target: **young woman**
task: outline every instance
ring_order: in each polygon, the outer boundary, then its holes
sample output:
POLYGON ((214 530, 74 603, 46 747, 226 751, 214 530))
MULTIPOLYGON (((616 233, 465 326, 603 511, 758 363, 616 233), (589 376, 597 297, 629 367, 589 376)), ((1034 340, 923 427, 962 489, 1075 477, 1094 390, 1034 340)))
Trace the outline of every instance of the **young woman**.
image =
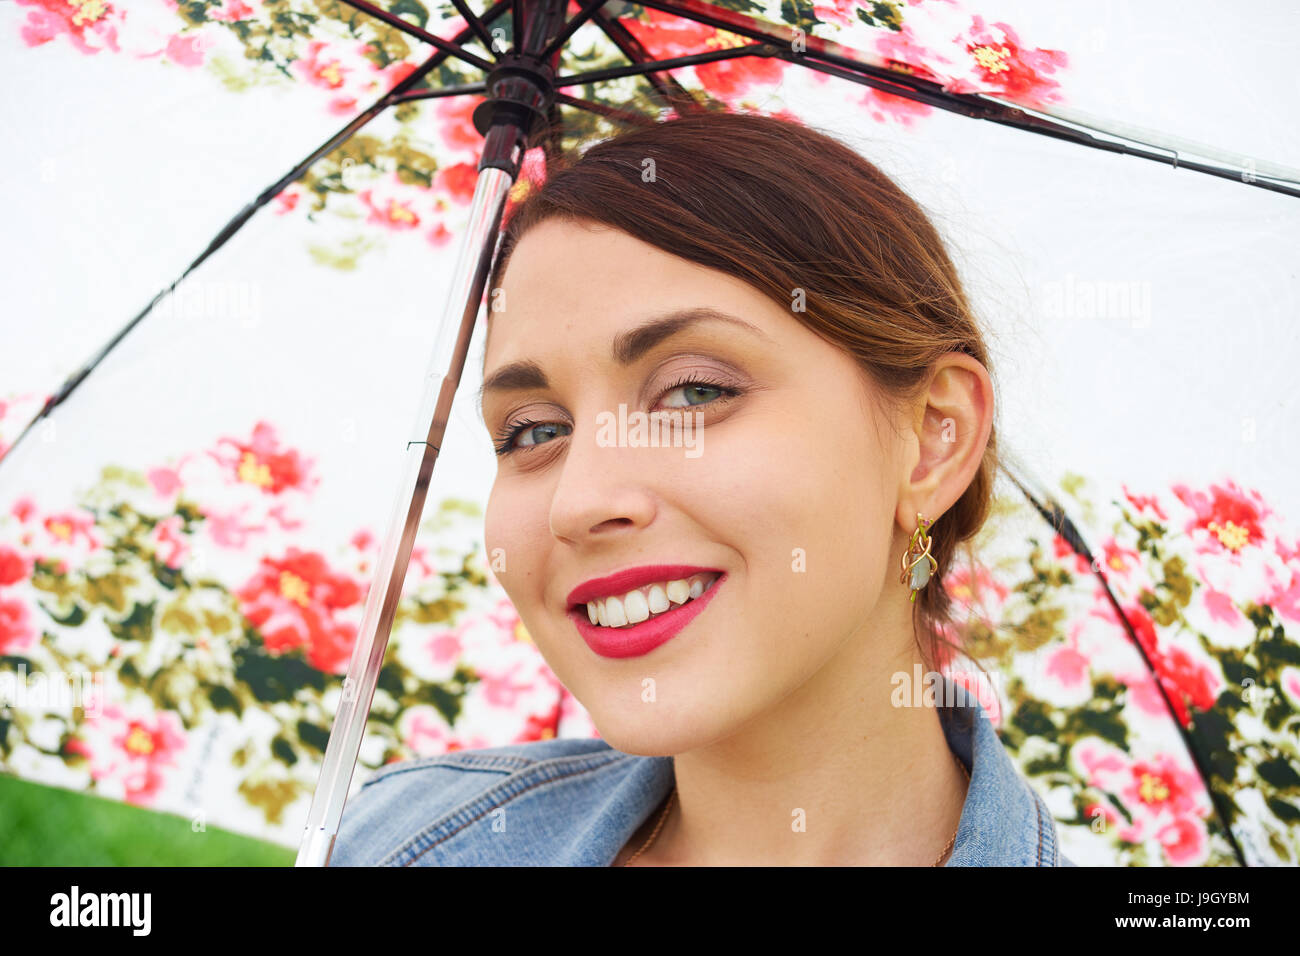
POLYGON ((498 577, 551 669, 591 714, 602 739, 542 741, 408 762, 380 770, 348 805, 333 865, 1066 865, 1049 810, 1016 771, 980 707, 946 677, 921 694, 915 679, 949 659, 950 604, 941 582, 959 545, 977 533, 987 514, 996 462, 994 392, 982 336, 941 239, 921 209, 871 163, 832 137, 794 122, 749 114, 705 113, 662 122, 598 144, 570 160, 512 212, 492 275, 481 406, 500 459, 484 528, 488 553, 506 558, 498 577))

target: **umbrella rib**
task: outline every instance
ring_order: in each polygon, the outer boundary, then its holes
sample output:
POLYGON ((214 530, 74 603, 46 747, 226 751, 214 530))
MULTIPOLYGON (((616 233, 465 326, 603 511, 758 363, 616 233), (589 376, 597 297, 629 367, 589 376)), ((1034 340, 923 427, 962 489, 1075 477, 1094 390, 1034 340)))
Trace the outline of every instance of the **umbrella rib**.
POLYGON ((1094 130, 1084 124, 1071 124, 1024 106, 983 94, 956 94, 945 90, 941 84, 884 67, 865 63, 847 54, 859 52, 817 36, 801 35, 807 51, 795 54, 792 42, 796 35, 789 27, 782 27, 699 0, 643 0, 642 5, 748 38, 771 43, 775 48, 770 55, 851 81, 966 116, 986 120, 1086 146, 1157 161, 1300 198, 1300 183, 1256 172, 1246 177, 1241 169, 1208 164, 1134 138, 1094 130), (1099 139, 1097 135, 1105 135, 1122 143, 1099 139))
POLYGON ((754 55, 772 56, 779 55, 768 43, 757 43, 749 45, 660 60, 647 61, 627 66, 606 68, 556 77, 554 85, 556 89, 571 86, 630 76, 642 76, 652 71, 692 66, 705 63, 754 55))
MULTIPOLYGON (((597 12, 594 18, 597 25, 632 63, 644 63, 651 59, 650 54, 622 23, 610 17, 603 10, 597 12)), ((681 112, 682 105, 691 110, 701 108, 697 98, 674 78, 671 73, 648 72, 645 76, 667 106, 681 112)))
MULTIPOLYGON (((483 59, 464 49, 455 42, 443 39, 365 0, 342 0, 343 3, 368 14, 397 29, 434 46, 444 53, 462 60, 486 72, 490 72, 495 65, 491 62, 483 59)), ((461 33, 473 32, 470 27, 461 33)), ((485 13, 485 19, 489 18, 485 13)))
POLYGON ((655 125, 655 120, 647 115, 618 109, 601 104, 577 98, 558 92, 555 97, 556 102, 576 108, 586 110, 629 125, 645 127, 655 125))
POLYGON ((540 60, 547 61, 556 53, 575 31, 591 18, 593 13, 603 6, 606 0, 587 0, 581 10, 567 22, 561 31, 552 39, 538 56, 540 60))
POLYGON ((468 26, 480 40, 488 52, 495 52, 492 40, 483 21, 469 9, 464 0, 452 0, 452 2, 468 26))
POLYGON ((1205 757, 1195 739, 1178 718, 1172 703, 1160 677, 1136 634, 1134 627, 1121 607, 1107 580, 1098 568, 1098 563, 1079 531, 1060 504, 1049 495, 1046 506, 1009 470, 1003 470, 1025 496, 1040 515, 1066 542, 1080 556, 1089 562, 1089 566, 1099 581, 1130 642, 1137 650, 1149 672, 1164 702, 1172 722, 1177 729, 1210 797, 1221 825, 1237 859, 1243 868, 1248 865, 1229 822, 1232 814, 1224 804, 1226 797, 1218 793, 1210 783, 1211 775, 1207 769, 1205 757))
MULTIPOLYGON (((402 101, 411 88, 447 59, 451 51, 440 50, 396 84, 393 88, 352 120, 235 215, 210 242, 207 247, 176 280, 156 294, 140 313, 129 321, 89 360, 67 378, 56 393, 48 397, 43 406, 0 457, 0 462, 10 458, 26 436, 57 407, 62 404, 100 363, 153 309, 160 300, 174 291, 178 285, 214 253, 260 209, 290 184, 302 176, 311 165, 346 141, 386 108, 402 101)), ((500 0, 482 16, 488 23, 505 9, 509 0, 500 0)), ((484 84, 478 83, 456 88, 443 88, 457 93, 482 91, 484 84)), ((461 42, 473 32, 467 27, 457 34, 453 42, 461 42)))

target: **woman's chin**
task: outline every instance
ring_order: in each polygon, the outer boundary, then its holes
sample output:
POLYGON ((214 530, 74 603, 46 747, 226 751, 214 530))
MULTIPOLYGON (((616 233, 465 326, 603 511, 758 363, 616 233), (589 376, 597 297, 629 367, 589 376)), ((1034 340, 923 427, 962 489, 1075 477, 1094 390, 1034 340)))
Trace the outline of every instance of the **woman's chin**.
POLYGON ((647 705, 645 714, 634 719, 623 714, 617 719, 600 719, 593 713, 592 718, 601 737, 612 748, 626 754, 642 756, 671 756, 689 751, 700 745, 702 741, 698 727, 673 727, 669 721, 664 721, 664 714, 654 712, 651 705, 647 705))

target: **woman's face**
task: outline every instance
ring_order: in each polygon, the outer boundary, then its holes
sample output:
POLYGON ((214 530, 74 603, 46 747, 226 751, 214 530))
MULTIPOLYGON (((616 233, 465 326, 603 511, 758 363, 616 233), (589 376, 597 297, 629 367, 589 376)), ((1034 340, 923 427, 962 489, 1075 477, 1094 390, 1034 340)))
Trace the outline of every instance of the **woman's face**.
MULTIPOLYGON (((889 583, 906 598, 895 563, 907 539, 895 530, 901 483, 916 459, 878 411, 852 358, 805 329, 793 312, 730 276, 670 255, 615 229, 550 219, 529 231, 514 250, 503 281, 504 309, 490 312, 482 414, 497 446, 516 423, 530 421, 500 458, 486 514, 485 543, 499 579, 552 670, 587 709, 607 743, 628 753, 677 754, 733 734, 829 668, 853 645, 872 639, 868 623, 889 583), (646 565, 685 565, 722 572, 696 613, 674 637, 643 653, 611 657, 590 647, 570 607, 570 593, 583 582, 646 565), (680 427, 677 445, 634 440, 634 412, 698 412, 694 446, 680 427), (753 326, 706 320, 682 325, 674 335, 638 334, 634 331, 682 309, 723 312, 753 326), (490 388, 494 374, 521 360, 535 362, 547 382, 490 388), (629 424, 626 440, 619 440, 620 405, 629 424)), ((599 647, 629 650, 621 633, 604 627, 599 647)), ((893 645, 874 649, 883 658, 900 651, 893 645)))

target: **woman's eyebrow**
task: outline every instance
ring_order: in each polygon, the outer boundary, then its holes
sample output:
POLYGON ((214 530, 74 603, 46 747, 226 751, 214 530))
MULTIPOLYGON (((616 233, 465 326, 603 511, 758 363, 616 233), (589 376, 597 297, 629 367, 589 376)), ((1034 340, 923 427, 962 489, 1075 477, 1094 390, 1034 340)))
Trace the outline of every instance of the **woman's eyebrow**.
MULTIPOLYGON (((678 310, 661 315, 616 336, 611 347, 611 357, 622 366, 631 365, 645 353, 670 337, 703 323, 724 323, 743 328, 769 341, 770 337, 755 325, 723 311, 707 307, 697 307, 678 310)), ((502 367, 487 377, 479 391, 478 400, 481 407, 483 396, 488 393, 550 388, 549 381, 540 366, 532 360, 522 360, 502 367)))

